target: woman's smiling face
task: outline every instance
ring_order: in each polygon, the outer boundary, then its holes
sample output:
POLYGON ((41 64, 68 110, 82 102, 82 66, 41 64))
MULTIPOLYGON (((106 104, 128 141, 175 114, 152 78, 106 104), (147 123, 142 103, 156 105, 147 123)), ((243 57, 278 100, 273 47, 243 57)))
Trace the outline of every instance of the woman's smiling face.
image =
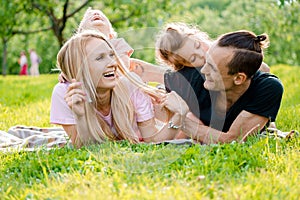
POLYGON ((109 89, 113 89, 116 84, 116 73, 117 65, 113 51, 107 44, 104 40, 97 38, 91 38, 87 43, 86 47, 87 59, 88 64, 90 73, 94 84, 96 88, 109 89))

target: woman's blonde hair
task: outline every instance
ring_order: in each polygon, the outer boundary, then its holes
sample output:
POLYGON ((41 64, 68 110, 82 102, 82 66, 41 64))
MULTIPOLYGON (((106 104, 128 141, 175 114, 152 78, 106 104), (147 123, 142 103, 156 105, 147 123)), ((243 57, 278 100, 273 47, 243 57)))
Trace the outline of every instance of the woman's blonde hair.
POLYGON ((157 59, 160 63, 165 64, 172 66, 175 70, 179 70, 183 68, 186 60, 177 54, 176 51, 182 47, 190 35, 195 35, 203 42, 210 44, 211 41, 207 33, 200 31, 197 27, 188 25, 184 23, 179 22, 175 23, 171 23, 167 24, 163 30, 158 34, 156 42, 156 55, 157 59))
MULTIPOLYGON (((85 116, 88 126, 89 131, 88 135, 90 143, 101 142, 107 139, 125 139, 135 143, 138 142, 138 138, 133 128, 134 120, 134 108, 130 100, 130 94, 128 88, 124 83, 124 81, 118 80, 116 86, 112 89, 111 108, 113 118, 113 122, 119 137, 117 137, 113 134, 109 127, 102 118, 97 116, 97 94, 95 84, 92 80, 88 65, 86 46, 88 41, 93 38, 97 38, 106 42, 108 46, 112 49, 115 55, 119 70, 124 75, 134 84, 153 97, 159 98, 161 94, 156 88, 153 88, 145 84, 130 74, 116 53, 113 47, 109 42, 104 35, 99 32, 89 30, 75 35, 68 40, 59 51, 57 57, 57 66, 65 75, 65 77, 70 83, 73 78, 83 83, 82 88, 87 94, 91 101, 85 101, 85 116)), ((80 133, 77 134, 80 138, 80 133)))

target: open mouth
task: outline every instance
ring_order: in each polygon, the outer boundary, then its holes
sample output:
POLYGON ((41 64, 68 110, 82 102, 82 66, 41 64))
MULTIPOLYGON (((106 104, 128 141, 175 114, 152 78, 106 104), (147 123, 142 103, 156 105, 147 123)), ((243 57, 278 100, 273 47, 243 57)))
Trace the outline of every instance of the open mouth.
POLYGON ((115 72, 113 71, 109 71, 111 72, 107 72, 102 75, 107 78, 114 77, 115 77, 115 72))
POLYGON ((102 18, 98 15, 94 15, 92 19, 92 21, 97 21, 98 20, 102 21, 102 18))

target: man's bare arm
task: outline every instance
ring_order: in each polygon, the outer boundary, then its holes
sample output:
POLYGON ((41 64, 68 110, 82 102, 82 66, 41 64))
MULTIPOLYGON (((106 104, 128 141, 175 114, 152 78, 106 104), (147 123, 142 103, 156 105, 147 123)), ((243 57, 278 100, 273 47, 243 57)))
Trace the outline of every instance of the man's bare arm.
POLYGON ((194 139, 205 144, 218 143, 227 143, 233 141, 240 141, 246 139, 247 135, 255 134, 265 126, 268 122, 268 118, 251 113, 246 111, 242 111, 235 120, 231 126, 228 132, 223 132, 204 125, 201 121, 196 119, 193 115, 189 113, 185 119, 185 125, 183 131, 189 135, 194 139))

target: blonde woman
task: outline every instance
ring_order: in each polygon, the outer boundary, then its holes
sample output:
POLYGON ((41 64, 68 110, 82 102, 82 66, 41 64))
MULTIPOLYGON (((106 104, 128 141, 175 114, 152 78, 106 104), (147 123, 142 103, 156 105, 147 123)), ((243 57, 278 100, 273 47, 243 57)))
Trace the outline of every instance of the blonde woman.
POLYGON ((126 73, 126 69, 111 45, 100 32, 85 31, 77 34, 68 40, 60 50, 57 56, 57 66, 65 75, 68 83, 58 83, 54 88, 52 95, 51 109, 50 116, 51 123, 61 125, 69 136, 76 147, 93 143, 98 143, 108 140, 120 140, 124 139, 136 143, 141 141, 148 142, 157 142, 174 138, 178 132, 178 128, 182 120, 180 116, 184 116, 189 108, 183 108, 181 113, 174 113, 170 119, 170 126, 163 126, 159 131, 156 126, 150 97, 143 92, 144 91, 154 97, 159 98, 163 96, 154 88, 148 87, 131 74, 126 73), (116 77, 118 67, 125 76, 116 77))

